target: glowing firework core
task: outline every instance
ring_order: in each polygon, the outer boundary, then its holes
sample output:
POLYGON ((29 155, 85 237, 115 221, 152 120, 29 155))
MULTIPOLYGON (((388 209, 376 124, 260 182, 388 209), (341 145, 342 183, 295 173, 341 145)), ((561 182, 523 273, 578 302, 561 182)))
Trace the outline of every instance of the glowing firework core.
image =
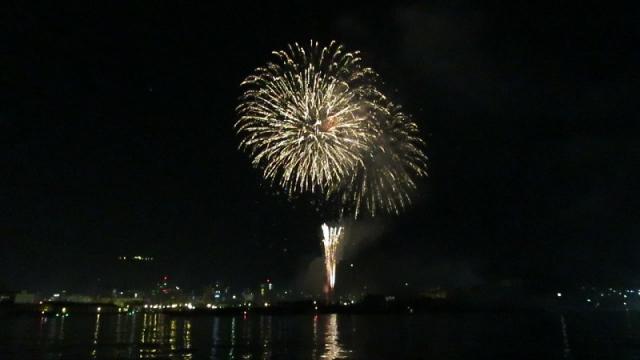
POLYGON ((324 121, 320 122, 319 126, 319 130, 323 132, 327 132, 331 130, 336 125, 336 121, 335 117, 331 116, 328 116, 324 121))
POLYGON ((324 224, 322 225, 324 250, 325 256, 325 264, 327 283, 331 292, 334 288, 336 276, 337 254, 338 245, 343 235, 343 226, 332 227, 324 224))

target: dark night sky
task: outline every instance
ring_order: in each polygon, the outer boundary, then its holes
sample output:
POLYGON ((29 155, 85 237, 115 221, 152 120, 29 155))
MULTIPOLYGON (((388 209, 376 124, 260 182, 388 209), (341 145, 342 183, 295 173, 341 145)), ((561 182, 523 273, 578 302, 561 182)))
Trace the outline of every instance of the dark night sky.
POLYGON ((300 2, 296 6, 217 4, 171 8, 157 3, 126 2, 126 6, 45 7, 29 8, 14 0, 2 14, 0 77, 0 289, 86 289, 94 285, 97 277, 126 276, 112 261, 119 255, 146 254, 156 256, 160 270, 190 288, 220 279, 239 287, 251 285, 268 275, 285 284, 296 284, 312 260, 321 254, 318 226, 321 220, 309 204, 290 203, 262 185, 247 156, 237 150, 238 139, 232 131, 241 79, 269 59, 269 52, 294 41, 334 39, 362 52, 366 62, 381 74, 386 91, 414 115, 428 144, 430 177, 422 181, 416 205, 400 216, 364 221, 359 226, 369 239, 350 251, 344 261, 356 263, 360 280, 380 290, 405 280, 422 287, 436 285, 459 286, 519 277, 531 284, 567 285, 598 284, 640 285, 640 215, 638 211, 640 148, 638 118, 639 12, 621 8, 566 8, 513 1, 507 8, 413 3, 377 8, 300 2))

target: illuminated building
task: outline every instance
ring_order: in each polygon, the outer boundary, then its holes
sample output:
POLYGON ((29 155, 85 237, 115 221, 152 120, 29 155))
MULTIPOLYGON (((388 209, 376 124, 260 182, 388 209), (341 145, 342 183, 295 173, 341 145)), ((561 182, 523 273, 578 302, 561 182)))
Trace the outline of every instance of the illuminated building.
POLYGON ((204 288, 202 299, 203 303, 207 303, 220 304, 227 302, 229 299, 229 287, 220 283, 221 282, 216 282, 214 286, 210 285, 204 288))
POLYGON ((273 284, 269 278, 267 278, 265 283, 261 283, 259 286, 259 299, 256 299, 260 302, 269 302, 271 301, 273 296, 272 297, 274 287, 273 284))
POLYGON ((156 288, 153 290, 152 295, 154 302, 163 303, 167 303, 179 301, 183 301, 183 296, 182 291, 180 287, 172 283, 168 275, 163 275, 160 280, 156 285, 156 288))

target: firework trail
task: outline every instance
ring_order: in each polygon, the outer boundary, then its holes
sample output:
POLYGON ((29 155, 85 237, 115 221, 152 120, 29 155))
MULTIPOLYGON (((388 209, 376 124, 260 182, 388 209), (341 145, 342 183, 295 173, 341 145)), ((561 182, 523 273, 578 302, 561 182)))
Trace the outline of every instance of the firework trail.
POLYGON ((326 223, 321 226, 323 234, 323 240, 325 259, 325 267, 327 278, 327 284, 330 290, 334 289, 336 276, 337 254, 338 246, 343 234, 343 226, 328 226, 326 223))
POLYGON ((234 127, 241 138, 240 148, 249 153, 254 167, 261 169, 263 177, 269 182, 283 188, 289 195, 309 193, 318 194, 325 208, 335 209, 338 226, 322 225, 327 283, 331 292, 335 284, 338 246, 345 230, 339 220, 346 216, 358 217, 363 211, 374 217, 379 212, 398 213, 409 205, 411 195, 416 186, 415 179, 426 175, 426 157, 422 150, 423 145, 416 123, 396 105, 392 103, 378 90, 377 73, 363 65, 359 52, 348 52, 334 41, 326 48, 311 40, 309 46, 291 45, 285 50, 272 52, 276 59, 257 69, 241 83, 244 90, 237 112, 240 116, 234 127))

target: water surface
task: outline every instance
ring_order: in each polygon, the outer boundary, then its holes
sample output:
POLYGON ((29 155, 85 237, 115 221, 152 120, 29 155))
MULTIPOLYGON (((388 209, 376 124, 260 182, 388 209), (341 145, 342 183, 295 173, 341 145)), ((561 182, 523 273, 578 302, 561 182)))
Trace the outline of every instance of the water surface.
POLYGON ((72 315, 66 318, 25 315, 5 315, 0 318, 0 359, 436 359, 640 359, 640 316, 632 313, 592 313, 565 315, 541 312, 537 313, 453 313, 390 315, 353 315, 345 314, 278 316, 181 316, 152 313, 124 314, 72 315))

